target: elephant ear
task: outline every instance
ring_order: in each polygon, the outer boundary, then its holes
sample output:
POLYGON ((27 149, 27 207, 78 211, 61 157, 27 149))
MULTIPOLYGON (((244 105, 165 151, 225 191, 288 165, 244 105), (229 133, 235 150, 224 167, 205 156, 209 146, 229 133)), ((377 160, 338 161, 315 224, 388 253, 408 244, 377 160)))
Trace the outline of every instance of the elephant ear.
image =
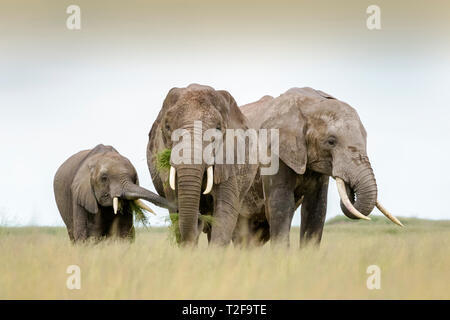
MULTIPOLYGON (((219 100, 216 106, 218 110, 221 114, 223 119, 226 124, 226 129, 238 129, 247 130, 248 128, 247 118, 243 115, 238 106, 235 100, 229 92, 224 90, 219 90, 215 92, 217 92, 219 96, 219 100)), ((214 183, 219 184, 228 180, 231 176, 235 175, 235 165, 231 164, 226 164, 226 160, 225 158, 226 152, 225 147, 223 151, 224 159, 223 164, 216 164, 214 167, 214 183)), ((224 144, 226 140, 226 132, 224 135, 224 144)))
POLYGON ((222 114, 223 117, 227 123, 227 129, 241 129, 245 130, 248 129, 248 121, 241 111, 237 104, 235 100, 229 92, 224 90, 217 91, 223 100, 221 106, 219 106, 219 110, 222 114))
POLYGON ((225 163, 223 164, 215 164, 214 167, 214 184, 220 184, 228 180, 231 175, 232 177, 233 173, 233 166, 225 163))
MULTIPOLYGON (((148 135, 149 137, 149 142, 152 147, 155 143, 157 136, 161 134, 162 126, 162 120, 168 110, 177 102, 181 95, 182 89, 174 87, 168 93, 164 101, 161 109, 155 121, 154 122, 148 135)), ((162 139, 162 134, 161 137, 162 139)))
POLYGON ((320 90, 316 90, 317 93, 321 96, 327 99, 337 100, 336 99, 336 98, 327 93, 324 92, 320 90))
POLYGON ((167 109, 174 105, 178 100, 182 92, 182 89, 175 87, 168 92, 168 93, 163 103, 163 105, 162 110, 167 111, 167 109))
POLYGON ((89 212, 94 214, 98 213, 98 207, 94 192, 92 188, 91 181, 91 170, 92 164, 85 161, 81 166, 76 174, 71 187, 74 202, 89 212))
MULTIPOLYGON (((278 155, 282 161, 298 174, 304 174, 307 162, 307 151, 305 134, 306 128, 306 121, 299 108, 294 98, 287 101, 282 101, 281 104, 273 105, 272 108, 275 111, 270 118, 263 122, 260 128, 273 129, 278 129, 279 135, 279 148, 271 151, 278 155)), ((272 145, 270 149, 274 149, 272 145)))

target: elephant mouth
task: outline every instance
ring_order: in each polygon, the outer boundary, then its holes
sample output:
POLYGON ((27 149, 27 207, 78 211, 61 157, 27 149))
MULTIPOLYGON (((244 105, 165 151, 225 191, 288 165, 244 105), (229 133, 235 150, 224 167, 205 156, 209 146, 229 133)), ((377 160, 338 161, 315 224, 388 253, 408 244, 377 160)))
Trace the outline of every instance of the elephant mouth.
POLYGON ((354 207, 354 204, 356 199, 354 190, 347 184, 344 181, 344 180, 338 177, 335 177, 337 187, 340 198, 345 207, 350 213, 353 216, 358 219, 371 220, 370 218, 363 214, 358 210, 354 207), (350 199, 349 197, 350 194, 350 199))
POLYGON ((122 211, 120 210, 122 206, 121 203, 125 201, 130 203, 132 202, 136 206, 139 208, 151 213, 154 215, 156 215, 156 213, 140 199, 134 200, 124 200, 118 197, 114 197, 113 200, 113 210, 115 215, 122 211))
MULTIPOLYGON (((214 173, 215 167, 212 165, 206 169, 203 175, 200 179, 201 181, 201 189, 203 192, 200 191, 200 196, 199 215, 204 214, 209 215, 213 211, 212 206, 213 200, 213 196, 212 191, 214 183, 214 173)), ((171 166, 171 170, 169 174, 169 186, 175 193, 178 199, 180 187, 179 189, 177 185, 178 171, 175 167, 171 166)), ((178 205, 176 209, 173 213, 179 214, 179 210, 178 205)))
MULTIPOLYGON (((211 194, 210 193, 211 191, 213 186, 214 176, 214 168, 212 165, 207 168, 206 173, 207 171, 207 181, 205 189, 203 193, 203 195, 211 194)), ((176 168, 172 166, 170 167, 169 180, 169 184, 171 189, 175 191, 176 189, 176 168)))
POLYGON ((349 184, 346 183, 345 185, 346 187, 346 192, 352 205, 354 205, 356 200, 356 193, 354 189, 355 188, 350 187, 349 184))

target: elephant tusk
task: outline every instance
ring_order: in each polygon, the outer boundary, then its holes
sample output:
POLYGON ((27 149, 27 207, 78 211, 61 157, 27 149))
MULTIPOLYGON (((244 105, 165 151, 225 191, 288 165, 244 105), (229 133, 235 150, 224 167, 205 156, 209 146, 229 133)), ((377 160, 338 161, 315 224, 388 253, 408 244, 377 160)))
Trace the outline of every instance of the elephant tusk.
POLYGON ((392 215, 377 201, 376 203, 376 207, 390 220, 394 223, 402 227, 404 227, 404 226, 396 217, 392 215))
POLYGON ((117 214, 119 205, 119 199, 116 197, 114 197, 113 200, 113 206, 114 214, 117 214))
POLYGON ((209 166, 207 170, 207 185, 205 191, 202 193, 205 195, 210 193, 212 189, 213 185, 214 174, 213 173, 213 166, 209 166))
POLYGON ((370 218, 364 215, 357 210, 352 204, 349 199, 346 191, 345 182, 340 178, 337 177, 335 178, 339 195, 343 203, 348 210, 356 217, 360 219, 368 220, 372 220, 370 218))
POLYGON ((140 200, 135 200, 135 204, 140 208, 149 212, 156 216, 156 213, 148 206, 140 200))
POLYGON ((170 169, 169 183, 172 190, 175 190, 175 182, 176 170, 175 168, 171 166, 170 169))

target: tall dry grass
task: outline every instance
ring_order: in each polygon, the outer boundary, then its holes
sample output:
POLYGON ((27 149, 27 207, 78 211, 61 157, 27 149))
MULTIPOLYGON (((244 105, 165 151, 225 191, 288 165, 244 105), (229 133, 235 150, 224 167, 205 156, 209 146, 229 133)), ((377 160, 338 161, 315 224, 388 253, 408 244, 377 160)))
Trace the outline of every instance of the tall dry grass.
POLYGON ((401 229, 380 218, 370 222, 353 222, 341 219, 334 220, 326 225, 321 248, 298 249, 299 231, 294 228, 291 233, 291 249, 272 248, 268 246, 253 249, 223 248, 208 248, 204 236, 197 249, 181 249, 171 244, 166 229, 138 230, 135 243, 117 242, 106 242, 95 245, 72 246, 63 228, 0 228, 0 299, 450 299, 450 222, 404 219, 407 228, 401 229), (381 269, 381 290, 368 290, 366 286, 367 277, 366 270, 369 265, 378 265, 381 269), (78 265, 81 269, 81 290, 68 290, 66 286, 68 265, 78 265))

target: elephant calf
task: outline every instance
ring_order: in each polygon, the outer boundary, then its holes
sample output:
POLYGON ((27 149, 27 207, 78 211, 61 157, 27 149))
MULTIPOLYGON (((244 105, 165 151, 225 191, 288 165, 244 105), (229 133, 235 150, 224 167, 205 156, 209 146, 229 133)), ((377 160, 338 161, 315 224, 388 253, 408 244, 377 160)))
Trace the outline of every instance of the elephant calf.
POLYGON ((115 236, 122 238, 130 238, 134 237, 133 216, 130 205, 133 200, 136 205, 146 210, 152 211, 138 199, 143 199, 151 202, 159 206, 174 210, 171 204, 165 199, 139 186, 136 170, 128 159, 122 156, 111 146, 98 145, 94 149, 82 151, 74 155, 64 162, 57 172, 54 179, 54 192, 57 205, 63 220, 67 227, 70 239, 74 242, 85 240, 89 238, 99 239, 104 237, 115 236))

